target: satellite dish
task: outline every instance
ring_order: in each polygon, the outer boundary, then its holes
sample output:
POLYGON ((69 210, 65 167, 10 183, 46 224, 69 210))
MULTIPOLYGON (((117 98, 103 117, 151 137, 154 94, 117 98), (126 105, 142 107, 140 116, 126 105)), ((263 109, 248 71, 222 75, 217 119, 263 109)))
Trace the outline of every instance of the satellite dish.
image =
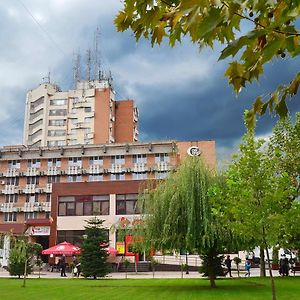
POLYGON ((201 152, 200 148, 196 146, 192 146, 187 149, 187 154, 190 156, 200 156, 201 152))

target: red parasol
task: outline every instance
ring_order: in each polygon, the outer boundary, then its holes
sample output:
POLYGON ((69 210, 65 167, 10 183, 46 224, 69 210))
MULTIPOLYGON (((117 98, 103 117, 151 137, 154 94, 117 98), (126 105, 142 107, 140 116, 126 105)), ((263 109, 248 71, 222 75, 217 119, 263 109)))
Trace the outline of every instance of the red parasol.
POLYGON ((65 241, 59 244, 49 248, 42 251, 42 254, 47 255, 51 254, 58 255, 63 255, 63 254, 67 255, 80 254, 80 248, 72 244, 65 241))
POLYGON ((118 253, 118 251, 114 248, 110 246, 107 248, 107 251, 110 256, 111 255, 117 255, 118 253))

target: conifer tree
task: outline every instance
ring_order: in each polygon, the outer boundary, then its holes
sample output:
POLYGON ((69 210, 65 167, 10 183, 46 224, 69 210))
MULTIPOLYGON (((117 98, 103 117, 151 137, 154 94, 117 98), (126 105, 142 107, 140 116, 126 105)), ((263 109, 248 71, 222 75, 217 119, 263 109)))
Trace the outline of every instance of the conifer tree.
POLYGON ((81 257, 81 262, 82 272, 85 277, 92 277, 95 279, 98 277, 103 277, 107 274, 109 269, 107 264, 106 259, 108 255, 106 248, 108 244, 107 234, 105 230, 102 226, 104 220, 101 220, 96 217, 86 220, 87 224, 85 227, 85 231, 86 237, 83 241, 81 249, 82 252, 81 257))

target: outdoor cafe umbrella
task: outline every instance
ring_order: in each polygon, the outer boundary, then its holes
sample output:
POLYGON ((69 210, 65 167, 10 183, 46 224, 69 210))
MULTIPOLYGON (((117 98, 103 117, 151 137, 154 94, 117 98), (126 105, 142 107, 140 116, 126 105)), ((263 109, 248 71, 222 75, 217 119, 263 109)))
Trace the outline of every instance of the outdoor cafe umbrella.
POLYGON ((61 243, 49 248, 42 251, 42 254, 47 255, 51 254, 56 255, 69 255, 80 254, 80 248, 72 244, 65 241, 61 243))

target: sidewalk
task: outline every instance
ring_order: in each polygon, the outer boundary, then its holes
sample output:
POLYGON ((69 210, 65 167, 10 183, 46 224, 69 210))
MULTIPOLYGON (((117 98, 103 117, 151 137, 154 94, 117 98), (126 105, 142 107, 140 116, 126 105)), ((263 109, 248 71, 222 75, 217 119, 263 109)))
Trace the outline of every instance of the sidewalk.
MULTIPOLYGON (((53 278, 66 280, 67 279, 74 278, 71 273, 67 273, 67 277, 61 277, 59 272, 55 272, 41 271, 40 278, 53 278)), ((155 272, 154 278, 181 278, 181 272, 155 272)), ((127 275, 128 279, 147 278, 151 279, 153 276, 153 272, 138 272, 140 273, 129 272, 127 275)), ((109 273, 107 276, 108 279, 125 279, 125 273, 123 272, 118 273, 117 271, 113 273, 109 273)), ((184 271, 183 278, 197 278, 202 279, 203 277, 197 272, 190 272, 187 275, 184 271)), ((252 268, 251 271, 251 277, 259 277, 260 273, 259 268, 252 268)), ((11 277, 7 271, 0 269, 0 277, 7 278, 11 277)), ((33 274, 29 274, 28 278, 38 278, 39 276, 37 272, 33 274)), ((237 278, 238 276, 236 271, 232 271, 233 278, 237 278)), ((279 275, 278 271, 273 271, 273 276, 278 277, 279 275)), ((245 271, 240 271, 240 278, 244 277, 245 271)), ((295 276, 300 276, 299 271, 295 276)), ((268 271, 267 272, 267 276, 269 276, 268 271)), ((290 276, 294 276, 292 273, 290 276)))

